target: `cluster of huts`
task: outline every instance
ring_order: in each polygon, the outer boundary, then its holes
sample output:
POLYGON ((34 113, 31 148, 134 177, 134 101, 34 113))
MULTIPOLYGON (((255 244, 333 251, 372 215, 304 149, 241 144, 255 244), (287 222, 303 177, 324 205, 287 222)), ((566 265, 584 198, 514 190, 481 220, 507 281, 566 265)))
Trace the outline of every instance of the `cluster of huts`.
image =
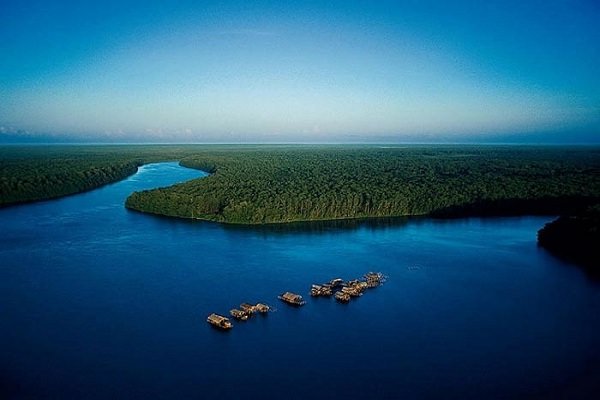
MULTIPOLYGON (((256 313, 265 314, 271 311, 271 307, 263 303, 258 303, 254 305, 247 303, 243 303, 237 308, 230 310, 230 315, 237 320, 246 321, 256 313)), ((207 322, 215 327, 226 330, 231 329, 233 325, 229 318, 223 316, 212 312, 207 318, 207 322)))
POLYGON ((364 275, 364 279, 356 279, 348 281, 344 281, 340 278, 333 279, 327 283, 321 284, 313 284, 311 288, 311 296, 316 297, 328 297, 334 294, 334 298, 338 301, 343 303, 347 303, 354 297, 358 297, 362 295, 366 289, 376 287, 380 285, 385 281, 385 277, 382 273, 376 272, 370 272, 364 275))
MULTIPOLYGON (((385 276, 379 272, 369 272, 361 279, 357 279, 346 281, 340 278, 333 279, 326 283, 320 284, 313 284, 310 291, 311 296, 316 297, 329 297, 333 295, 336 300, 343 303, 348 303, 352 298, 362 296, 366 289, 378 287, 385 282, 385 276)), ((254 305, 247 303, 243 303, 237 308, 230 310, 230 315, 237 320, 246 321, 253 315, 257 313, 265 314, 272 310, 267 304, 262 303, 258 303, 254 305)), ((207 322, 215 327, 226 330, 230 329, 234 326, 229 319, 223 316, 213 313, 208 316, 207 322)), ((285 292, 278 296, 278 298, 289 305, 300 306, 307 304, 301 295, 290 292, 285 292)))
POLYGON ((239 309, 234 309, 230 310, 230 315, 236 319, 245 321, 246 320, 256 313, 264 314, 270 311, 270 307, 266 304, 262 303, 257 303, 256 305, 252 305, 248 303, 243 303, 239 305, 239 309))

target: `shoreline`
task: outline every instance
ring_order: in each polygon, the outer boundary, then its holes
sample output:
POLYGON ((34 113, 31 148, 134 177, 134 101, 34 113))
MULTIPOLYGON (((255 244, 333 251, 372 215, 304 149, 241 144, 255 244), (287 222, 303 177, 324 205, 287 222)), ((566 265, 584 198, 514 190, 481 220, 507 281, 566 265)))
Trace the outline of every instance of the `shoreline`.
POLYGON ((13 202, 3 203, 0 204, 0 209, 10 208, 44 202, 57 200, 71 196, 81 194, 95 190, 109 185, 118 183, 126 179, 135 175, 139 170, 139 168, 150 163, 142 164, 135 166, 135 171, 129 172, 125 175, 121 176, 116 179, 101 183, 101 184, 87 188, 82 190, 72 191, 67 192, 63 194, 59 194, 55 196, 51 196, 35 199, 26 199, 13 202))
POLYGON ((428 219, 432 220, 445 221, 460 219, 481 218, 479 219, 498 218, 539 217, 544 217, 557 218, 560 213, 532 213, 526 212, 522 213, 502 214, 464 214, 448 216, 435 215, 430 213, 420 214, 393 215, 385 216, 365 216, 319 219, 301 219, 275 222, 257 223, 230 222, 225 220, 220 220, 198 217, 186 217, 175 215, 171 215, 155 212, 139 210, 135 208, 126 207, 129 211, 149 215, 154 217, 165 218, 183 221, 209 223, 232 227, 256 228, 265 227, 279 227, 289 225, 296 225, 318 223, 333 223, 340 222, 365 223, 381 221, 382 222, 395 220, 399 221, 404 220, 428 219))
MULTIPOLYGON (((82 190, 72 191, 62 194, 34 199, 26 199, 5 203, 0 203, 0 210, 2 209, 15 207, 56 200, 92 191, 107 186, 121 182, 137 174, 140 168, 149 165, 173 162, 177 162, 179 166, 186 168, 203 171, 210 175, 211 173, 200 169, 187 166, 181 164, 181 160, 176 159, 167 160, 143 162, 135 165, 135 170, 127 172, 126 174, 115 179, 101 183, 97 185, 82 190)), ((159 188, 149 189, 152 190, 159 188)))

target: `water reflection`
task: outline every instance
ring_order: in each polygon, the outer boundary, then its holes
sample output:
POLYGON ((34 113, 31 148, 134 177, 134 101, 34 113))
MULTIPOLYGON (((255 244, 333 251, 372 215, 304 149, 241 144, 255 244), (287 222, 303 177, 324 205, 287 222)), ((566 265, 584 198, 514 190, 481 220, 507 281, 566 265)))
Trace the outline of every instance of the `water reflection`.
POLYGON ((304 233, 317 234, 329 234, 338 232, 349 231, 365 228, 369 230, 384 230, 390 228, 397 228, 410 223, 418 223, 425 219, 422 217, 383 217, 379 218, 342 219, 334 220, 304 221, 286 223, 253 225, 231 224, 223 224, 223 228, 227 230, 244 231, 250 231, 254 233, 265 234, 277 234, 275 235, 304 233))

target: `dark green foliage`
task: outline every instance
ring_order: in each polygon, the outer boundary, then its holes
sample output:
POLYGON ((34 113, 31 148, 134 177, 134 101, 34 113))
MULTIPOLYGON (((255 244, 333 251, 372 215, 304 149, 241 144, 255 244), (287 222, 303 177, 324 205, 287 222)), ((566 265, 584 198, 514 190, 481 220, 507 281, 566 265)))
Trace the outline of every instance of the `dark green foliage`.
POLYGON ((131 194, 127 201, 127 207, 141 211, 187 218, 197 218, 232 223, 255 224, 309 220, 434 214, 443 215, 560 213, 566 209, 587 206, 600 199, 600 151, 594 148, 509 147, 441 146, 393 148, 344 146, 340 147, 281 147, 259 148, 246 147, 211 149, 183 159, 182 165, 214 172, 212 176, 165 188, 131 194))
POLYGON ((393 148, 357 146, 48 146, 0 147, 0 206, 61 196, 87 190, 119 180, 135 172, 137 166, 149 162, 180 159, 183 165, 211 172, 211 176, 166 188, 131 194, 126 205, 136 210, 172 216, 249 224, 380 216, 425 215, 455 216, 481 214, 505 215, 510 214, 560 213, 594 204, 600 196, 600 149, 593 148, 437 146, 393 148))
POLYGON ((544 226, 538 233, 538 242, 540 245, 559 257, 578 263, 590 268, 590 272, 594 273, 596 276, 600 276, 600 206, 596 206, 576 215, 570 216, 561 216, 556 220, 544 226))
POLYGON ((145 163, 164 160, 176 160, 186 155, 194 154, 198 148, 187 146, 5 146, 0 148, 0 206, 53 198, 88 190, 120 180, 136 172, 137 167, 145 163))

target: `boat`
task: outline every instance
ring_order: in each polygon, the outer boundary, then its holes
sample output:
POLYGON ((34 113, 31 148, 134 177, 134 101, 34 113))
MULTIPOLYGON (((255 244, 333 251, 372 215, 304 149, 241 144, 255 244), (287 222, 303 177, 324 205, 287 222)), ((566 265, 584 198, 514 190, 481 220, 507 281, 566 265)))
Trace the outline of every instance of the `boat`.
POLYGON ((334 296, 337 301, 344 303, 348 303, 350 300, 351 296, 347 293, 341 291, 337 291, 334 296))
POLYGON ((320 285, 313 284, 311 288, 311 296, 315 297, 322 296, 328 296, 332 295, 332 291, 331 286, 330 284, 326 284, 320 285))
POLYGON ((230 310, 230 315, 235 318, 239 320, 245 321, 248 320, 249 316, 250 315, 246 312, 242 310, 237 309, 234 309, 230 310))
POLYGON ((341 290, 342 293, 347 294, 353 297, 363 296, 362 295, 362 291, 355 287, 343 287, 341 290))
POLYGON ((311 287, 311 296, 319 296, 322 288, 322 286, 314 284, 311 287))
POLYGON ((213 313, 207 317, 207 322, 213 326, 220 329, 227 330, 231 329, 233 326, 229 319, 223 316, 213 313))
POLYGON ((244 303, 240 304, 240 309, 245 312, 249 315, 253 314, 256 310, 255 306, 252 305, 248 303, 244 303))
POLYGON ((373 288, 379 286, 385 282, 385 276, 380 272, 368 272, 368 273, 364 275, 367 285, 369 288, 373 288))
POLYGON ((349 281, 346 286, 342 288, 342 290, 347 289, 352 289, 352 291, 361 294, 368 288, 368 286, 367 282, 358 280, 352 280, 354 281, 349 281))
POLYGON ((289 304, 297 306, 301 306, 305 304, 306 303, 301 295, 295 294, 291 292, 285 292, 280 295, 277 297, 281 300, 289 304))
POLYGON ((330 281, 329 284, 332 288, 342 287, 344 284, 344 280, 340 278, 335 278, 330 281))
POLYGON ((256 311, 263 314, 268 312, 272 310, 271 309, 267 304, 261 303, 257 303, 254 307, 256 311))

